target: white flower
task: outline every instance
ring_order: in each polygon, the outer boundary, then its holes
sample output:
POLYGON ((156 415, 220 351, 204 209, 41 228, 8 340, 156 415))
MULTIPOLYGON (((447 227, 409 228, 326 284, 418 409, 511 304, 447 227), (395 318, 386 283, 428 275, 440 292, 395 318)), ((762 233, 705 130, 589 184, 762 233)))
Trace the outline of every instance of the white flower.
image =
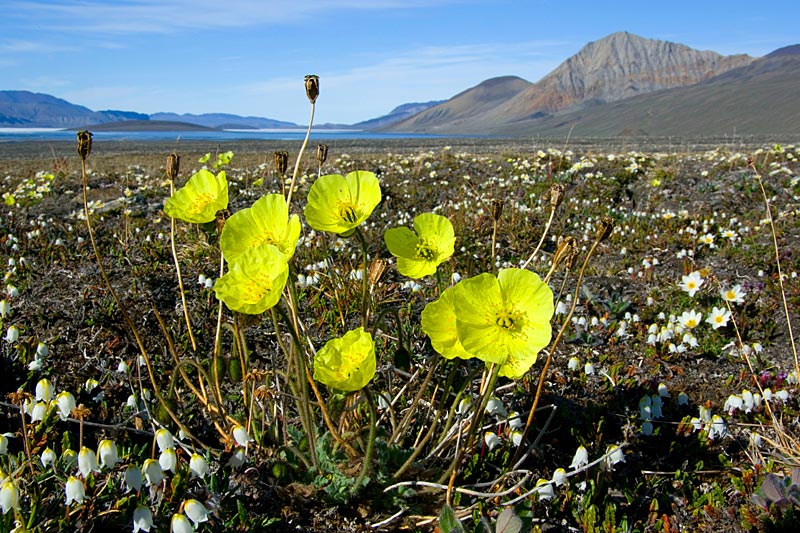
POLYGON ((721 416, 717 415, 712 415, 711 423, 708 429, 708 436, 710 440, 712 440, 717 437, 724 437, 727 433, 727 428, 725 423, 721 416))
POLYGON ((78 455, 78 469, 82 476, 85 477, 90 473, 99 471, 98 461, 95 452, 86 446, 83 446, 78 455))
POLYGON ((124 360, 121 360, 118 365, 117 370, 118 373, 127 374, 129 367, 128 363, 124 360))
POLYGON ((513 411, 508 414, 508 422, 509 426, 513 429, 518 429, 523 428, 524 424, 523 420, 520 415, 517 411, 513 411))
POLYGON ((41 463, 44 468, 48 467, 55 462, 56 458, 57 458, 55 452, 51 448, 47 447, 42 453, 40 459, 41 463))
POLYGON ((78 504, 84 503, 85 495, 85 489, 82 481, 74 476, 70 476, 65 486, 66 500, 66 504, 68 507, 72 501, 78 504))
POLYGON ((680 287, 683 291, 688 293, 690 297, 693 297, 700 288, 704 282, 701 275, 699 271, 694 271, 687 275, 682 276, 682 280, 680 284, 680 287))
POLYGON ((701 323, 702 319, 702 314, 694 310, 684 311, 678 319, 680 324, 684 327, 689 329, 693 329, 701 323))
POLYGON ((157 444, 159 448, 159 451, 163 452, 165 449, 174 448, 174 440, 172 435, 167 428, 161 428, 157 430, 155 435, 157 444))
POLYGON ((7 330, 5 340, 9 343, 14 343, 18 341, 19 337, 19 331, 17 327, 12 325, 7 330))
POLYGON ((609 470, 610 470, 612 466, 621 462, 625 462, 625 458, 623 453, 621 447, 617 445, 612 445, 607 448, 606 452, 606 456, 605 463, 609 470))
POLYGON ((138 505, 133 514, 133 533, 137 533, 140 531, 149 532, 151 527, 153 526, 153 519, 151 510, 146 505, 138 505))
POLYGON ((247 445, 251 440, 251 439, 246 429, 241 425, 236 425, 233 430, 233 436, 234 440, 238 445, 243 447, 247 445))
POLYGON ((239 468, 245 463, 246 457, 245 451, 244 447, 238 447, 233 450, 231 457, 228 460, 227 465, 235 469, 239 468))
POLYGON ((652 422, 649 420, 645 420, 642 424, 642 426, 641 431, 643 435, 649 436, 653 435, 654 428, 652 422))
POLYGON ((77 452, 71 449, 67 449, 62 452, 61 462, 63 462, 65 469, 72 467, 77 461, 77 452))
POLYGON ((159 464, 164 471, 171 471, 175 472, 177 465, 177 454, 173 448, 167 448, 160 453, 159 460, 159 464))
POLYGON ((578 357, 574 356, 568 360, 567 368, 571 371, 577 371, 580 367, 580 361, 578 357))
POLYGON ((491 415, 501 417, 507 417, 507 412, 502 401, 496 397, 492 397, 488 400, 485 411, 491 415))
POLYGON ((499 438, 494 432, 487 431, 484 435, 484 441, 486 445, 490 451, 502 443, 499 438))
POLYGON ((731 313, 726 307, 720 308, 714 306, 712 311, 707 318, 706 322, 710 324, 715 331, 721 327, 725 327, 728 323, 731 317, 731 313))
POLYGON ((91 393, 99 384, 99 383, 96 379, 92 378, 88 378, 85 382, 84 385, 85 391, 91 393))
POLYGON ((594 375, 595 373, 595 369, 593 363, 589 362, 587 362, 584 367, 584 371, 586 375, 594 375))
POLYGON ((689 401, 689 398, 687 393, 683 391, 679 393, 678 398, 678 405, 688 405, 689 401))
POLYGON ((577 469, 588 464, 588 452, 586 448, 581 445, 577 450, 570 465, 570 468, 577 469))
POLYGON ((658 386, 657 391, 659 396, 662 397, 668 397, 670 396, 668 390, 668 389, 665 383, 661 382, 658 386))
POLYGON ((52 384, 49 379, 43 377, 37 384, 35 390, 35 397, 37 401, 49 402, 52 398, 52 384))
POLYGON ((523 433, 520 429, 516 429, 511 432, 510 438, 511 436, 511 441, 515 447, 517 447, 522 443, 523 433))
POLYGON ((70 415, 72 411, 76 406, 76 401, 74 396, 69 391, 61 391, 56 397, 56 403, 58 407, 60 420, 66 420, 70 415))
POLYGON ((13 434, 9 433, 2 433, 4 434, 0 434, 0 455, 7 455, 8 451, 8 438, 9 436, 13 436, 13 434))
POLYGON ((174 514, 171 520, 171 533, 194 533, 194 529, 187 518, 182 514, 174 514))
POLYGON ((5 318, 10 312, 11 308, 10 304, 7 300, 3 299, 4 300, 0 300, 0 317, 5 318))
POLYGON ((143 473, 148 485, 158 485, 164 480, 163 471, 158 461, 150 458, 145 460, 142 469, 143 473))
POLYGON ((99 443, 98 450, 99 459, 101 465, 110 469, 113 469, 120 460, 115 442, 108 439, 104 439, 99 443))
POLYGON ((18 489, 11 480, 4 481, 0 490, 0 507, 2 507, 3 514, 5 514, 10 510, 19 508, 19 491, 18 489))
POLYGON ((552 483, 548 480, 543 479, 539 479, 536 484, 537 489, 538 497, 540 501, 545 500, 549 500, 553 498, 555 494, 552 483))
POLYGON ((651 398, 651 414, 653 419, 658 419, 663 417, 662 412, 662 407, 663 405, 661 397, 657 395, 653 395, 651 398))
POLYGON ((35 422, 43 420, 44 416, 47 411, 47 405, 44 401, 40 401, 33 405, 30 412, 31 422, 35 422))
POLYGON ((143 483, 142 470, 134 465, 128 465, 124 473, 124 481, 128 491, 139 492, 143 483))
POLYGON ((745 293, 743 290, 741 285, 738 284, 728 289, 722 289, 721 294, 722 298, 727 301, 733 303, 740 304, 744 302, 745 293))
POLYGON ((193 523, 196 528, 199 524, 208 520, 207 516, 210 512, 201 502, 195 499, 188 499, 184 501, 183 509, 186 515, 193 523))
POLYGON ((553 474, 552 480, 555 485, 560 486, 565 485, 567 480, 566 471, 562 468, 557 468, 553 474))
POLYGON ((192 453, 189 464, 189 468, 192 475, 198 477, 203 478, 209 471, 209 466, 205 458, 201 455, 195 452, 196 453, 192 453))
POLYGON ((653 418, 652 411, 652 400, 650 396, 644 395, 639 402, 640 420, 649 420, 653 418))
POLYGON ((43 342, 39 342, 37 346, 37 350, 36 351, 37 355, 43 358, 48 356, 49 354, 49 350, 48 346, 44 343, 43 342))

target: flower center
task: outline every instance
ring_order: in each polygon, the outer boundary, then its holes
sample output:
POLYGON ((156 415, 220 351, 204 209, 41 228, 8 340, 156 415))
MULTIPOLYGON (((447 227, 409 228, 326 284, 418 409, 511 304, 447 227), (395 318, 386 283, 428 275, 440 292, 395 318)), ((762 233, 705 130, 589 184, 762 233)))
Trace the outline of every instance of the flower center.
POLYGON ((339 216, 347 222, 351 224, 356 224, 358 219, 356 213, 355 207, 351 204, 340 204, 339 209, 339 216))
POLYGON ((506 330, 513 328, 515 322, 512 314, 505 310, 500 312, 496 316, 495 323, 500 327, 506 330))
POLYGON ((420 239, 417 243, 415 249, 415 257, 419 259, 423 259, 429 261, 434 259, 436 255, 436 251, 425 239, 420 239))
POLYGON ((214 201, 214 199, 211 194, 205 193, 199 193, 195 199, 192 205, 192 213, 199 213, 203 211, 206 207, 214 201))

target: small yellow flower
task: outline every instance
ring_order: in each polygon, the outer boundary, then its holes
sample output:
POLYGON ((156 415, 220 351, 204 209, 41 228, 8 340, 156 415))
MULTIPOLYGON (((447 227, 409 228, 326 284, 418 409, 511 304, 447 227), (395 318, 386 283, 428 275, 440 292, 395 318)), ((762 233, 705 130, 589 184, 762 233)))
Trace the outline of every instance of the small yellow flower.
POLYGON ((228 184, 225 172, 221 172, 216 176, 206 169, 202 169, 192 176, 186 184, 167 200, 163 210, 168 216, 191 223, 206 223, 214 220, 218 211, 228 208, 228 184))
POLYGON ((288 278, 289 269, 286 257, 278 248, 271 244, 264 244, 254 248, 250 249, 243 253, 224 276, 217 280, 214 289, 217 297, 227 305, 231 310, 247 314, 259 314, 276 305, 288 278))
POLYGON ((398 271, 405 276, 416 279, 435 273, 438 266, 453 254, 455 239, 453 227, 450 221, 445 217, 432 213, 423 213, 414 218, 414 227, 416 234, 406 227, 392 228, 384 232, 384 239, 388 249, 397 259, 398 271))
POLYGON ((329 341, 316 355, 314 359, 314 378, 330 388, 348 392, 360 390, 369 383, 376 371, 376 358, 373 340, 370 333, 361 327, 350 331, 343 336, 329 341))
POLYGON ((305 217, 309 225, 315 230, 335 233, 345 236, 351 235, 357 226, 366 220, 381 200, 381 191, 379 181, 372 172, 364 171, 355 171, 350 173, 346 177, 336 174, 324 175, 317 179, 309 190, 307 204, 304 211, 305 217))
POLYGON ((277 247, 288 259, 293 256, 301 230, 300 218, 296 214, 289 217, 288 207, 283 196, 279 194, 271 194, 258 199, 250 208, 246 208, 236 212, 226 222, 220 237, 220 245, 224 257, 229 264, 235 263, 244 252, 252 248, 265 244, 271 244, 277 247))

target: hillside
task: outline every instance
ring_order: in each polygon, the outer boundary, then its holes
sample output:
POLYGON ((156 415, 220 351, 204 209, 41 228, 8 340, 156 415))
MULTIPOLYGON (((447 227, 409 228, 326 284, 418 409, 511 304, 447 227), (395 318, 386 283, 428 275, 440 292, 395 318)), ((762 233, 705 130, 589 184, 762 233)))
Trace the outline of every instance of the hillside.
POLYGON ((723 56, 714 52, 696 50, 684 45, 640 37, 626 32, 618 32, 587 45, 538 82, 520 87, 519 91, 510 91, 505 98, 486 98, 484 86, 485 82, 464 92, 441 104, 394 126, 391 131, 407 131, 436 133, 481 134, 503 130, 522 121, 528 121, 627 98, 663 89, 690 85, 752 62, 753 58, 745 55, 723 56))
POLYGON ((490 134, 515 136, 534 135, 565 135, 571 132, 575 136, 616 136, 631 133, 660 136, 671 135, 800 134, 800 55, 800 47, 791 47, 795 50, 782 49, 750 63, 694 85, 658 91, 543 119, 522 121, 488 130, 490 134))
POLYGON ((125 120, 148 120, 148 116, 144 114, 117 110, 95 111, 85 107, 73 104, 65 100, 46 94, 11 90, 13 91, 0 91, 0 127, 46 127, 69 128, 81 127, 90 124, 110 122, 125 120))

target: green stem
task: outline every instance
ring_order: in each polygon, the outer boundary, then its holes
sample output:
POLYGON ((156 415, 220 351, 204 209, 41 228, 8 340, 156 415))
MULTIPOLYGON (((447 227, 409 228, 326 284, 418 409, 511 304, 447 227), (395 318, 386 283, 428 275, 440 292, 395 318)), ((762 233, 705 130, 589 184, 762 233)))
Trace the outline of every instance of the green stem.
POLYGON ((362 251, 363 268, 362 285, 362 299, 361 306, 362 326, 366 331, 368 322, 369 308, 368 268, 368 245, 362 233, 358 227, 355 232, 361 245, 362 251))
POLYGON ((353 488, 353 492, 356 492, 361 486, 371 469, 371 464, 377 432, 377 410, 374 398, 368 387, 363 389, 369 407, 370 417, 370 428, 367 445, 365 453, 364 460, 360 474, 353 488))

